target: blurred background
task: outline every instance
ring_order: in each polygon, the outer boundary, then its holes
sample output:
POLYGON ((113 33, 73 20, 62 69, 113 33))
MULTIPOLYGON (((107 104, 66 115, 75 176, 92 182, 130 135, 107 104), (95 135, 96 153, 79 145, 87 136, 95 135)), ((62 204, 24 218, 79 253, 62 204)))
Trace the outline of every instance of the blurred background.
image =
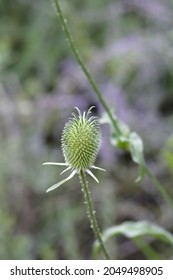
MULTIPOLYGON (((82 110, 87 110, 91 105, 95 105, 95 114, 102 116, 103 109, 70 51, 51 1, 43 0, 0 0, 0 259, 90 259, 94 237, 88 221, 78 178, 75 177, 59 189, 47 194, 45 192, 48 187, 60 180, 61 167, 42 167, 44 161, 53 161, 64 162, 60 146, 61 132, 76 105, 82 110)), ((63 9, 75 40, 82 55, 98 84, 108 105, 115 110, 118 116, 143 138, 147 163, 173 198, 173 139, 172 135, 173 118, 173 0, 163 0, 94 0, 72 0, 63 2, 63 9)), ((162 226, 169 231, 173 232, 172 210, 168 207, 152 183, 146 178, 139 184, 133 183, 137 176, 137 167, 132 163, 129 155, 122 151, 115 149, 110 143, 110 128, 106 125, 102 125, 103 141, 96 165, 106 169, 107 173, 96 172, 100 182, 98 186, 92 179, 88 178, 98 221, 102 229, 127 221, 148 220, 162 226)), ((110 243, 112 257, 120 259, 146 259, 145 255, 139 250, 133 242, 121 236, 110 243)), ((148 243, 158 252, 161 259, 173 259, 173 252, 169 245, 149 238, 148 243)))

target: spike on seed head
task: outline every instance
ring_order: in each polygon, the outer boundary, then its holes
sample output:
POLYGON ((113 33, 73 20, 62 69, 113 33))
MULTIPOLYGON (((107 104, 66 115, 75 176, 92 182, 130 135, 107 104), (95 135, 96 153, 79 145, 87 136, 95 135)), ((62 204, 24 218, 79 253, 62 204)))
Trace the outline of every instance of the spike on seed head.
POLYGON ((94 163, 98 153, 100 147, 101 141, 101 131, 99 123, 97 117, 89 116, 93 107, 90 108, 86 114, 84 111, 83 116, 79 108, 75 107, 79 114, 77 115, 73 113, 72 116, 66 124, 63 131, 61 141, 62 145, 62 149, 65 160, 71 167, 77 170, 85 169, 89 169, 94 163))

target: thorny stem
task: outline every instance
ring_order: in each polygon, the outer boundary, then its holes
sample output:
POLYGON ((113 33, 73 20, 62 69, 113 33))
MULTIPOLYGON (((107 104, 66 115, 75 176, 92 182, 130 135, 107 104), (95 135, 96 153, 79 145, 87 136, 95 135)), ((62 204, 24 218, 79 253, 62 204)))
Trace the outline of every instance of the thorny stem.
POLYGON ((95 212, 93 208, 92 203, 90 192, 88 186, 88 184, 86 178, 85 172, 82 169, 79 174, 80 181, 81 183, 84 196, 85 201, 86 203, 88 215, 90 221, 91 227, 92 228, 96 238, 100 244, 100 246, 103 252, 105 257, 107 260, 110 259, 109 255, 106 249, 103 241, 101 235, 100 231, 95 214, 95 212))
POLYGON ((53 0, 57 13, 59 16, 63 29, 64 32, 69 43, 71 49, 76 59, 81 67, 87 78, 92 87, 96 94, 100 102, 104 108, 112 122, 113 125, 117 133, 117 136, 121 134, 121 132, 118 126, 116 121, 113 116, 107 104, 104 99, 100 90, 89 71, 84 62, 81 56, 73 39, 70 31, 67 24, 67 20, 66 20, 61 8, 59 0, 53 0))

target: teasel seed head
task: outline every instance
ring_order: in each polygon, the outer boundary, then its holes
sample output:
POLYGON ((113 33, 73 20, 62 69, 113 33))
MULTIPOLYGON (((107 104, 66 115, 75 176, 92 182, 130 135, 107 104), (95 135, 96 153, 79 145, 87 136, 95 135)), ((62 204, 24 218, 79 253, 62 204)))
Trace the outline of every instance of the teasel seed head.
POLYGON ((101 131, 99 122, 97 117, 91 116, 90 118, 89 115, 93 107, 93 105, 86 114, 84 111, 82 115, 80 111, 77 107, 75 107, 79 114, 77 115, 73 113, 72 116, 66 124, 63 131, 61 141, 63 154, 65 159, 65 163, 53 162, 46 162, 42 164, 45 165, 63 166, 67 168, 60 173, 62 174, 70 170, 72 171, 69 176, 47 189, 47 192, 51 191, 59 187, 71 179, 76 175, 74 174, 78 174, 82 171, 85 172, 91 176, 98 184, 99 182, 96 176, 92 173, 91 169, 97 169, 95 170, 105 171, 105 169, 95 166, 94 163, 98 153, 101 143, 101 131))
POLYGON ((90 168, 94 163, 98 153, 101 143, 101 131, 99 122, 97 117, 91 116, 90 118, 89 115, 93 107, 92 106, 85 115, 85 111, 82 115, 80 111, 77 107, 75 107, 79 114, 77 115, 73 113, 72 116, 66 124, 63 131, 61 141, 62 145, 62 149, 65 161, 70 166, 78 171, 82 169, 85 170, 90 168))

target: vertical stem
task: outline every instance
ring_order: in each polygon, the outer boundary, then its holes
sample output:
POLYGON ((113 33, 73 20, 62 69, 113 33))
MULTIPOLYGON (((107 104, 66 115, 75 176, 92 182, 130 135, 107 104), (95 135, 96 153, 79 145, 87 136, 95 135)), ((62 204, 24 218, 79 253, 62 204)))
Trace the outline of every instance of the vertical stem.
POLYGON ((107 104, 104 99, 100 90, 96 83, 85 64, 80 54, 74 41, 70 31, 68 27, 67 22, 61 8, 59 0, 53 0, 57 13, 58 14, 66 37, 69 43, 70 48, 74 55, 77 61, 81 67, 89 82, 96 94, 100 102, 104 108, 112 122, 113 125, 117 133, 117 135, 120 135, 121 133, 116 121, 113 116, 107 104))
POLYGON ((82 189, 84 194, 84 198, 86 203, 87 209, 88 214, 91 226, 91 227, 93 230, 96 238, 100 244, 100 246, 103 252, 106 259, 110 259, 109 255, 106 249, 103 241, 101 235, 100 231, 95 214, 95 212, 92 205, 92 202, 89 189, 88 186, 88 184, 86 180, 86 176, 84 171, 82 169, 79 174, 80 182, 81 180, 82 189))
POLYGON ((171 207, 173 208, 173 200, 170 196, 166 191, 165 189, 159 181, 152 173, 149 168, 145 165, 145 171, 147 175, 153 183, 157 188, 159 192, 160 192, 162 196, 165 200, 170 206, 171 207))

